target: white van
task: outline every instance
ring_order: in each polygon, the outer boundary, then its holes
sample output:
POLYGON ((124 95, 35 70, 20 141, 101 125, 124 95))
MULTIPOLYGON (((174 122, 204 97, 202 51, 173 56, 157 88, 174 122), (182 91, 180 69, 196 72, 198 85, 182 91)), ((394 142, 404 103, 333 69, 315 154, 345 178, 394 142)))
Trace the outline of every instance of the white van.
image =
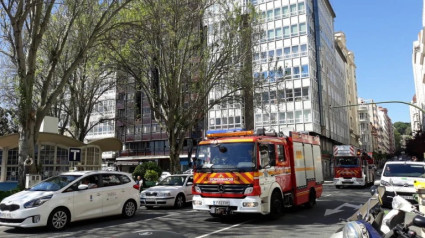
POLYGON ((121 172, 109 171, 80 171, 76 172, 67 172, 47 179, 34 186, 29 189, 12 195, 3 199, 0 204, 0 226, 20 227, 25 228, 30 227, 47 226, 52 230, 60 230, 64 228, 71 222, 85 219, 122 214, 125 218, 133 217, 140 206, 139 187, 132 178, 131 174, 121 172))
POLYGON ((382 171, 381 178, 379 185, 386 187, 386 191, 382 199, 385 207, 391 207, 392 198, 396 193, 414 204, 418 202, 412 196, 416 193, 416 189, 414 187, 414 181, 420 181, 425 182, 425 162, 403 161, 391 161, 386 163, 382 171))

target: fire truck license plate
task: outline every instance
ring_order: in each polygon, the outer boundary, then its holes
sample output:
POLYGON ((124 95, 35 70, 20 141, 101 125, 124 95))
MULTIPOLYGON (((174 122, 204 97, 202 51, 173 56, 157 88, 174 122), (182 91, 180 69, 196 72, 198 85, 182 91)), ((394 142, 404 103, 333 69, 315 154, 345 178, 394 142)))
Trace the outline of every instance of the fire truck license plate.
POLYGON ((213 205, 227 206, 230 205, 230 201, 222 200, 218 200, 220 201, 213 201, 213 205))

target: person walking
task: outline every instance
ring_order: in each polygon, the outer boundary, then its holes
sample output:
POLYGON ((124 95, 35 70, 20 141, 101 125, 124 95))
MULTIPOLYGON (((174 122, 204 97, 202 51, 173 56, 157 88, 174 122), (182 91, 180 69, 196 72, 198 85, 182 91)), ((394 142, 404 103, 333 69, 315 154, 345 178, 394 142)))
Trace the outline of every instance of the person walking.
POLYGON ((138 177, 137 175, 136 184, 140 185, 139 186, 139 191, 140 191, 144 190, 142 189, 143 187, 143 178, 142 180, 140 174, 138 177))

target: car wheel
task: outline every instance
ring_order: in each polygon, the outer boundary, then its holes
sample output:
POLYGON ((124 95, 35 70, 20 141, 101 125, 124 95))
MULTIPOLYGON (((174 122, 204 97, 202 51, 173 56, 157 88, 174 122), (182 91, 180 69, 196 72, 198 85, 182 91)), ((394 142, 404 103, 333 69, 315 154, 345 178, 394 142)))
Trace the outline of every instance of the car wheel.
POLYGON ((283 207, 282 196, 276 191, 274 191, 271 198, 270 205, 270 212, 267 216, 271 219, 277 219, 282 215, 283 207))
POLYGON ((70 216, 67 210, 63 208, 58 208, 54 210, 53 210, 49 216, 47 225, 50 230, 54 231, 58 231, 63 229, 67 226, 70 221, 70 216))
POLYGON ((136 212, 137 206, 135 202, 133 201, 127 201, 124 205, 122 212, 122 214, 125 218, 129 218, 134 216, 136 212))
POLYGON ((175 201, 174 207, 177 208, 183 208, 185 204, 185 198, 183 194, 178 194, 175 201))

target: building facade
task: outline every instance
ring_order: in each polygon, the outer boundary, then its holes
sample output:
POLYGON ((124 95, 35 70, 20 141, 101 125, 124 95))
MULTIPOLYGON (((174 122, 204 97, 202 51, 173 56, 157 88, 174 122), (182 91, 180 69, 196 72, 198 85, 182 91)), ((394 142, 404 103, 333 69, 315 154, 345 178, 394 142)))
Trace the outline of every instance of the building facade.
MULTIPOLYGON (((360 105, 357 110, 358 110, 359 119, 360 137, 360 144, 359 148, 368 153, 374 151, 373 140, 373 134, 372 136, 373 128, 373 115, 369 113, 369 107, 372 105, 360 105)), ((360 98, 359 97, 358 102, 360 104, 364 103, 364 99, 360 98)))

